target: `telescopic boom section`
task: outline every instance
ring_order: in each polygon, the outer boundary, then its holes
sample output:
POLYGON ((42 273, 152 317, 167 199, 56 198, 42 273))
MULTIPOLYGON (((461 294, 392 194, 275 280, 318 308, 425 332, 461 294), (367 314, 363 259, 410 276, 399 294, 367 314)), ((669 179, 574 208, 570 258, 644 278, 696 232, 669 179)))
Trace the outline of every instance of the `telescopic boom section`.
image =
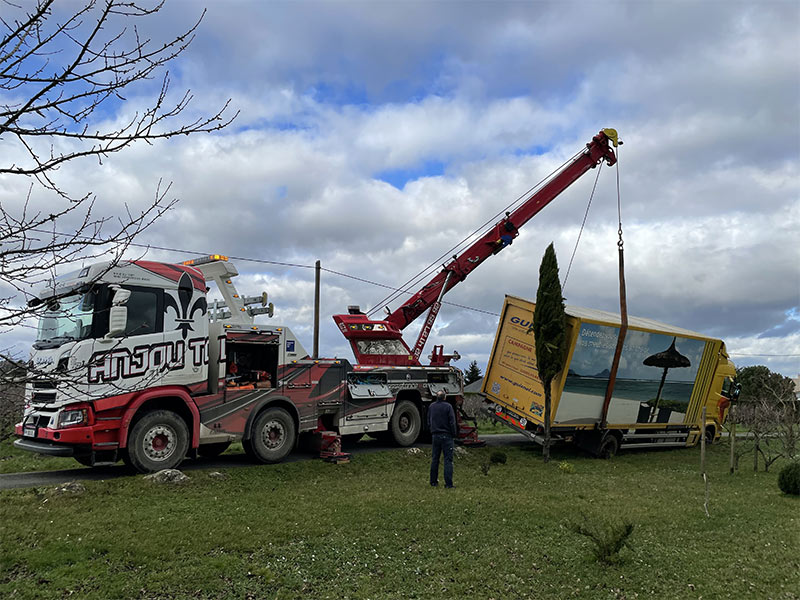
POLYGON ((583 152, 564 167, 546 183, 522 202, 513 212, 509 213, 485 234, 450 262, 416 293, 401 306, 389 314, 385 320, 371 320, 356 307, 350 307, 348 315, 334 315, 334 321, 351 344, 357 363, 369 365, 392 365, 405 366, 418 365, 422 349, 430 332, 444 294, 466 278, 468 274, 487 259, 512 243, 519 233, 519 229, 581 176, 604 160, 610 166, 617 162, 613 147, 617 146, 617 132, 612 129, 605 129, 596 134, 583 152), (414 348, 410 350, 402 338, 402 330, 428 309, 431 309, 414 348))

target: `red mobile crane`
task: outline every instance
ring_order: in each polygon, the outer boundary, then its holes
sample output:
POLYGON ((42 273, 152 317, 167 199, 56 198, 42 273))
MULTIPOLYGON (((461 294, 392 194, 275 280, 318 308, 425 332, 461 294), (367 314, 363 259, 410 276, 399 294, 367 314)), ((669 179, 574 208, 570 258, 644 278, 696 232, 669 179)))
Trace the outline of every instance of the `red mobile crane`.
MULTIPOLYGON (((343 335, 349 340, 357 363, 362 365, 409 366, 420 366, 420 357, 441 305, 444 294, 466 278, 468 274, 488 258, 512 243, 520 228, 561 193, 590 169, 596 167, 603 159, 610 166, 616 163, 614 148, 619 144, 615 129, 603 129, 586 145, 586 149, 551 177, 549 181, 523 201, 514 211, 509 213, 479 239, 458 255, 408 300, 382 320, 372 320, 356 306, 348 307, 349 313, 334 315, 333 318, 343 335), (430 309, 413 350, 402 339, 402 330, 428 309, 430 309)), ((457 355, 444 355, 441 346, 436 346, 431 357, 431 366, 445 366, 457 355)))

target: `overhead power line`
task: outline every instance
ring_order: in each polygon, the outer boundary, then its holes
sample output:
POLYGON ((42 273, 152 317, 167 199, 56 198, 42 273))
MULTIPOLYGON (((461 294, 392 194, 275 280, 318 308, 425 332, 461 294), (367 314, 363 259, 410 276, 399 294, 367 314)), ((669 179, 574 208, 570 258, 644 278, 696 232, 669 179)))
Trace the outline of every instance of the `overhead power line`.
MULTIPOLYGON (((337 276, 343 277, 390 290, 398 295, 402 294, 413 295, 414 292, 377 282, 353 275, 321 267, 321 270, 337 276)), ((292 268, 315 269, 315 265, 311 265, 278 261, 241 256, 227 255, 229 259, 239 261, 280 266, 292 268)), ((183 249, 131 242, 129 246, 152 250, 157 250, 179 254, 184 256, 191 255, 205 256, 209 253, 183 249)), ((499 317, 499 313, 446 301, 441 303, 459 308, 499 317)), ((62 236, 68 236, 63 233, 37 229, 31 229, 34 231, 62 236)))
POLYGON ((760 354, 738 353, 730 352, 729 354, 730 356, 753 357, 800 357, 800 354, 760 354))

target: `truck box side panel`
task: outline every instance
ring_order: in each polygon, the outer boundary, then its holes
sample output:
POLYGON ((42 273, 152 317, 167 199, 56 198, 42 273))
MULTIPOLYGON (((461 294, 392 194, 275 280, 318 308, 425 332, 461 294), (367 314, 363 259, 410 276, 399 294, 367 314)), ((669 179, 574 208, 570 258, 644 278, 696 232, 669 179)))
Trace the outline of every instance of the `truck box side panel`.
MULTIPOLYGON (((651 330, 631 329, 627 333, 608 416, 609 427, 623 427, 634 424, 660 426, 667 424, 681 424, 691 418, 689 408, 695 406, 696 398, 708 388, 705 384, 695 385, 714 369, 708 358, 713 354, 713 342, 651 330), (660 381, 666 372, 663 387, 660 381)), ((557 424, 573 424, 592 419, 599 420, 619 330, 616 325, 583 321, 580 326, 580 333, 571 359, 557 416, 557 424)))
MULTIPOLYGON (((645 319, 631 317, 632 326, 627 333, 608 416, 608 428, 645 430, 698 423, 700 411, 711 386, 721 342, 691 331, 645 319)), ((599 422, 619 331, 619 317, 599 311, 567 307, 569 351, 567 356, 568 366, 553 383, 553 426, 557 428, 593 427, 599 422)), ((527 333, 533 318, 534 303, 507 295, 483 385, 483 392, 491 400, 533 424, 543 424, 544 392, 536 366, 533 333, 527 333)))
POLYGON ((543 422, 544 406, 544 391, 536 366, 533 333, 527 331, 531 327, 533 303, 511 297, 507 297, 501 317, 493 349, 484 379, 483 390, 488 398, 512 410, 517 414, 539 423, 543 422))

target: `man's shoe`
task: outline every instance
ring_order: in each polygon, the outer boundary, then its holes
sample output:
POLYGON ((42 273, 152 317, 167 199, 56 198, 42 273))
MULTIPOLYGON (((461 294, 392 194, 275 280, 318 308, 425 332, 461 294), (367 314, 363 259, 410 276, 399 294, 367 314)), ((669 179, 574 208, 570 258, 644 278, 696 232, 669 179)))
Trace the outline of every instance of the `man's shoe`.
POLYGON ((451 486, 445 486, 447 490, 448 489, 453 489, 457 486, 453 485, 449 485, 451 486))
POLYGON ((438 483, 431 483, 431 485, 430 483, 431 487, 437 487, 438 485, 438 483))

